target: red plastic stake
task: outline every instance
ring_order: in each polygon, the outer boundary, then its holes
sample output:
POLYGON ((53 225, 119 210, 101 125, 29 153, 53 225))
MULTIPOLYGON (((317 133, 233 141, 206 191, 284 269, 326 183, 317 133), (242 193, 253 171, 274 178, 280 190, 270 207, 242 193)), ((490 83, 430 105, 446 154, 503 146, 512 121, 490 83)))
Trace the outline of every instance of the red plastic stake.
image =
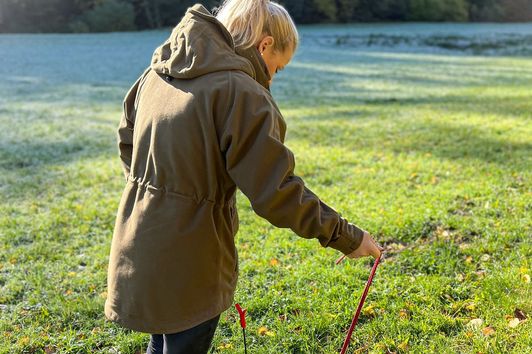
POLYGON ((245 333, 246 323, 245 315, 247 311, 246 309, 242 309, 240 305, 237 303, 236 302, 235 306, 239 314, 240 318, 240 323, 242 328, 243 334, 244 343, 245 353, 247 354, 246 337, 245 333))
MULTIPOLYGON (((349 345, 351 339, 352 333, 358 321, 359 316, 365 300, 370 286, 372 282, 375 273, 381 257, 376 259, 367 282, 365 286, 364 291, 360 300, 355 314, 353 318, 346 337, 341 350, 339 354, 345 354, 349 345)), ((344 258, 342 257, 337 260, 337 265, 344 258)))
POLYGON ((337 266, 342 260, 343 262, 343 260, 346 256, 347 255, 343 255, 337 259, 335 263, 337 266))

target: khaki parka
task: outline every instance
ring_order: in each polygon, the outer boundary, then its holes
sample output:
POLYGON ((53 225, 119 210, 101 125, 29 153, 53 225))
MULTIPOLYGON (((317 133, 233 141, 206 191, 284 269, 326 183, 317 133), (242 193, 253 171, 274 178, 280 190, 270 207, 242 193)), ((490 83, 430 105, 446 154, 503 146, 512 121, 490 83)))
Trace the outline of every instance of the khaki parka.
POLYGON ((126 182, 119 205, 112 239, 108 268, 107 295, 104 312, 108 319, 132 330, 149 333, 173 333, 187 329, 216 316, 231 306, 237 282, 238 264, 234 238, 239 226, 235 195, 237 186, 249 200, 254 211, 277 227, 290 229, 303 238, 317 238, 322 246, 335 248, 347 255, 361 244, 363 230, 348 222, 304 185, 304 181, 294 174, 295 156, 284 144, 286 124, 269 90, 267 67, 255 47, 247 49, 235 48, 231 34, 203 5, 197 4, 188 9, 167 40, 154 51, 151 64, 127 92, 123 102, 123 114, 118 129, 118 145, 126 182))

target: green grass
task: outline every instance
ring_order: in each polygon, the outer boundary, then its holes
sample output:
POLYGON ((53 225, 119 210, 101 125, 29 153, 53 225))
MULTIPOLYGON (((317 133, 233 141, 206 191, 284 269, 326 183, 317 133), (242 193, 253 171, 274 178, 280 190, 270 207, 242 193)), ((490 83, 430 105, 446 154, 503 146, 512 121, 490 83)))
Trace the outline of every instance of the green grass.
MULTIPOLYGON (((475 353, 525 353, 532 345, 530 318, 513 328, 508 325, 517 308, 532 316, 532 299, 529 282, 531 255, 532 58, 470 55, 308 45, 304 42, 293 61, 274 81, 273 92, 288 124, 286 144, 296 153, 296 172, 314 192, 352 222, 371 232, 388 251, 378 270, 352 341, 350 352, 475 353), (478 317, 484 321, 478 329, 467 324, 478 317), (490 336, 482 333, 489 325, 494 331, 490 336)), ((127 80, 98 84, 88 78, 69 80, 45 75, 3 72, 0 94, 0 353, 137 353, 145 350, 149 335, 125 330, 103 319, 107 263, 114 218, 124 183, 114 136, 121 110, 121 100, 141 65, 137 58, 127 80)), ((369 272, 371 259, 350 260, 335 267, 338 252, 320 247, 318 241, 301 239, 287 229, 277 229, 253 214, 247 199, 239 191, 240 228, 236 238, 241 271, 235 300, 248 310, 248 353, 338 353, 369 272), (269 332, 258 334, 262 326, 269 332)), ((244 353, 236 312, 233 307, 223 314, 212 345, 217 353, 244 353)), ((60 63, 50 59, 49 65, 60 67, 60 63)))

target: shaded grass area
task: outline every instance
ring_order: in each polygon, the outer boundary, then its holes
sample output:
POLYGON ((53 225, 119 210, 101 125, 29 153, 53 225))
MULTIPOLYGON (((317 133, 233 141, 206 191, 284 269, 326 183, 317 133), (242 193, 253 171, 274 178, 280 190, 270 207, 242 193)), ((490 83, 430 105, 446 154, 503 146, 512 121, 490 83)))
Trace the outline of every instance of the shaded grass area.
MULTIPOLYGON (((371 232, 388 250, 375 278, 351 344, 352 351, 376 353, 397 352, 523 353, 532 346, 530 320, 521 321, 513 328, 509 324, 517 309, 531 315, 530 275, 532 100, 530 89, 532 62, 529 58, 452 56, 430 53, 401 53, 317 47, 303 44, 290 66, 275 78, 273 92, 288 124, 287 145, 296 153, 296 172, 315 193, 349 220, 371 232), (471 326, 471 319, 482 319, 481 327, 471 326)), ((0 352, 133 353, 144 352, 149 336, 121 328, 103 319, 108 254, 116 210, 124 182, 115 144, 115 131, 121 111, 121 100, 131 82, 107 86, 84 82, 53 82, 29 79, 2 81, 0 94, 0 352)), ((336 251, 320 248, 316 241, 307 241, 254 215, 245 196, 238 192, 240 227, 236 240, 240 262, 240 277, 235 300, 248 309, 248 347, 251 353, 337 353, 372 265, 369 259, 352 260, 335 267, 336 251)), ((235 309, 223 313, 214 341, 215 353, 243 353, 243 343, 235 309)))
POLYGON ((510 34, 496 36, 488 35, 474 37, 466 35, 416 35, 412 36, 381 34, 372 34, 368 35, 333 35, 328 38, 319 39, 319 43, 327 42, 344 47, 383 47, 418 46, 458 52, 464 52, 477 55, 493 54, 520 55, 530 55, 532 52, 532 35, 520 34, 522 35, 510 34))

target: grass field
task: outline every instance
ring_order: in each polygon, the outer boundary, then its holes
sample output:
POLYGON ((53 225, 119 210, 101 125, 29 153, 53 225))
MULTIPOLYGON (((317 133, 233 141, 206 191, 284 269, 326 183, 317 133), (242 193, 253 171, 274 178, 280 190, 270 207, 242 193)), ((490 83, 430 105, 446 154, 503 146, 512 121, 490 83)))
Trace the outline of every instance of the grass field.
MULTIPOLYGON (((276 77, 272 91, 288 124, 286 143, 296 155, 296 172, 316 194, 350 221, 371 232, 387 250, 375 278, 350 346, 350 353, 526 353, 532 346, 532 317, 531 274, 532 59, 529 47, 532 25, 375 25, 302 27, 302 45, 290 65, 276 77), (518 41, 501 48, 499 39, 509 36, 518 41)), ((150 335, 125 330, 104 319, 107 263, 115 215, 124 182, 114 138, 124 94, 150 60, 153 49, 166 38, 168 31, 82 35, 0 35, 0 232, 0 353, 143 353, 150 335)), ((333 265, 339 253, 272 225, 253 214, 246 196, 237 193, 241 225, 236 240, 241 267, 236 301, 248 310, 248 353, 336 353, 340 347, 373 262, 368 258, 333 265)), ((242 335, 233 307, 223 314, 213 342, 216 353, 243 353, 242 335)))

